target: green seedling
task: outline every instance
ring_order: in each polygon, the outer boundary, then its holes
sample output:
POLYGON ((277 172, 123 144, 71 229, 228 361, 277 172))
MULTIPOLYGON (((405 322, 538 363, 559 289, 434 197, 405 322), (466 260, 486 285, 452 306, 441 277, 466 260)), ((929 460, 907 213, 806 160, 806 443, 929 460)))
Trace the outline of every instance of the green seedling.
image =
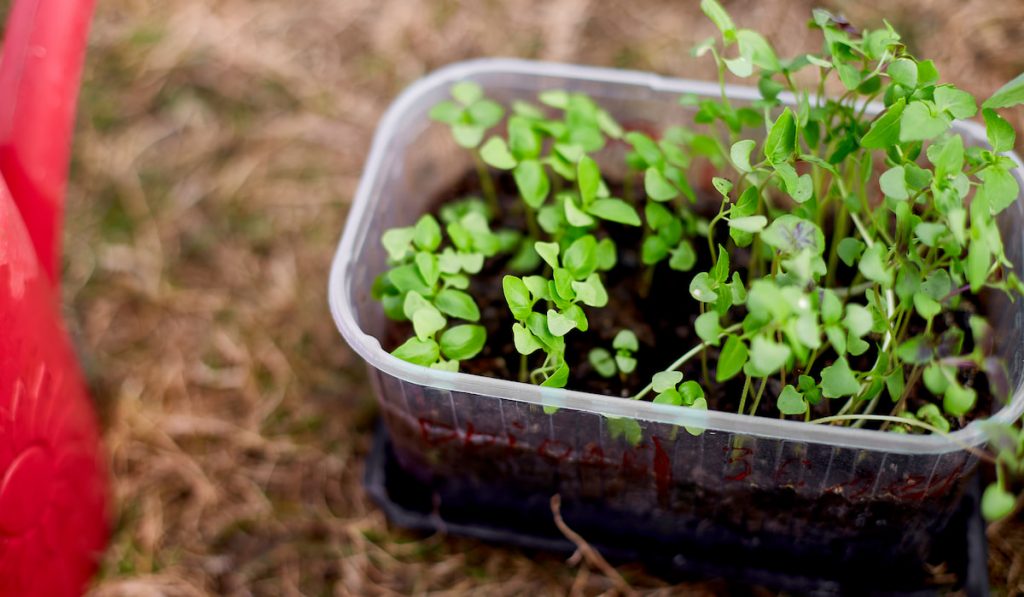
POLYGON ((501 121, 505 113, 504 108, 496 102, 485 97, 482 87, 478 83, 466 81, 454 85, 451 90, 452 99, 443 101, 435 105, 430 112, 431 119, 448 125, 453 138, 458 145, 470 150, 473 156, 482 188, 491 210, 496 216, 501 211, 493 181, 481 157, 480 146, 487 132, 501 121))
POLYGON ((421 217, 414 226, 390 229, 384 233, 382 240, 391 268, 376 279, 372 295, 382 302, 386 316, 394 320, 411 322, 414 335, 392 352, 397 357, 412 363, 448 371, 458 371, 459 361, 475 357, 485 345, 486 335, 484 327, 478 324, 480 313, 477 303, 467 291, 471 276, 480 272, 486 259, 499 253, 510 241, 492 232, 480 209, 466 203, 464 210, 448 210, 445 216, 447 223, 444 235, 438 221, 429 214, 421 217), (467 322, 452 326, 451 319, 467 322), (445 235, 451 244, 443 246, 445 235))

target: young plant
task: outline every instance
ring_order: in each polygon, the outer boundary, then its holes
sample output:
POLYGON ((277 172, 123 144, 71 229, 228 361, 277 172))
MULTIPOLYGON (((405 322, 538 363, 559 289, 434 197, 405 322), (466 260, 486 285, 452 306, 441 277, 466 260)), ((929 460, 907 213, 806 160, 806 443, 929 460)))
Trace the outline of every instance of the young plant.
POLYGON ((414 226, 390 229, 383 234, 382 243, 386 250, 391 268, 376 279, 372 295, 382 302, 386 315, 395 321, 411 321, 414 335, 392 352, 397 357, 409 362, 441 370, 458 371, 459 361, 475 357, 485 345, 486 335, 484 327, 475 323, 480 320, 480 311, 474 299, 466 291, 470 284, 469 276, 479 273, 483 267, 485 258, 495 255, 503 248, 501 238, 490 230, 488 223, 479 210, 468 209, 460 216, 449 213, 450 220, 445 229, 451 244, 442 249, 443 237, 441 228, 436 219, 428 214, 421 217, 414 226), (450 327, 449 318, 470 322, 450 327))
POLYGON ((494 183, 481 157, 479 147, 487 131, 499 123, 504 116, 505 110, 501 105, 485 97, 481 86, 473 81, 456 83, 451 90, 452 100, 445 100, 435 105, 430 112, 430 117, 434 120, 448 125, 457 144, 471 151, 483 192, 493 215, 499 215, 501 211, 494 183))
POLYGON ((629 330, 620 330, 613 340, 611 348, 615 351, 614 355, 607 349, 600 347, 593 348, 588 354, 588 360, 598 374, 607 379, 617 375, 624 384, 627 377, 635 371, 637 364, 635 354, 640 348, 635 334, 629 330))
POLYGON ((536 241, 535 250, 550 268, 552 273, 550 278, 537 275, 522 277, 507 275, 503 280, 504 295, 512 315, 517 322, 513 325, 514 345, 521 356, 520 379, 552 387, 565 387, 569 376, 569 367, 565 357, 565 335, 574 329, 585 332, 590 325, 582 306, 602 308, 608 303, 608 295, 597 271, 610 269, 615 263, 614 246, 600 243, 591 235, 584 235, 572 242, 562 254, 558 243, 536 241), (527 372, 527 357, 540 349, 546 357, 540 367, 527 372), (547 310, 540 312, 533 310, 539 302, 547 310))

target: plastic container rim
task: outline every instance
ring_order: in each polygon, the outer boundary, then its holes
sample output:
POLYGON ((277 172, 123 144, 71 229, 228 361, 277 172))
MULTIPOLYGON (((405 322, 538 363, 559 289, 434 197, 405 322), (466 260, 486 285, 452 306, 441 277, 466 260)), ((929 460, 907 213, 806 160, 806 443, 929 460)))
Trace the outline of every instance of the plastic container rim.
MULTIPOLYGON (((352 252, 365 240, 367 225, 376 197, 371 196, 375 175, 384 163, 384 151, 402 115, 419 103, 431 91, 474 76, 489 74, 516 74, 645 87, 653 91, 716 96, 721 92, 718 83, 665 77, 645 72, 506 58, 484 58, 453 63, 432 72, 407 87, 390 105, 377 127, 367 161, 333 261, 329 277, 328 300, 334 321, 345 340, 370 366, 404 381, 434 388, 617 417, 628 417, 665 424, 695 426, 714 431, 901 454, 940 454, 977 446, 987 441, 980 420, 946 436, 903 434, 753 416, 713 410, 706 411, 565 389, 548 388, 519 382, 458 372, 437 371, 400 360, 384 350, 377 339, 363 331, 356 322, 354 307, 350 300, 352 252)), ((1024 384, 1017 387, 1009 403, 987 420, 995 422, 1014 422, 1024 409, 1024 384)), ((726 92, 732 99, 758 99, 760 95, 756 88, 726 84, 726 92)), ((984 127, 973 121, 958 121, 955 127, 984 140, 984 127)), ((1017 155, 1011 152, 1019 177, 1024 166, 1017 155)), ((869 109, 869 114, 883 109, 878 103, 869 109)), ((781 95, 782 100, 792 102, 792 96, 781 95)))

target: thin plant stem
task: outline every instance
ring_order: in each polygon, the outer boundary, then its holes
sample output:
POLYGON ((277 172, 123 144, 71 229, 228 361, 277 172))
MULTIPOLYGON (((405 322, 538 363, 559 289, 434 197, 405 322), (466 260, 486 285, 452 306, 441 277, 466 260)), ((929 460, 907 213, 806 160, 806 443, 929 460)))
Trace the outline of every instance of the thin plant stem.
MULTIPOLYGON (((710 344, 706 342, 702 342, 697 345, 685 353, 663 371, 671 371, 677 369, 706 348, 710 344)), ((721 330, 718 338, 719 340, 726 335, 735 331, 742 327, 742 323, 738 323, 721 330)), ((631 398, 638 401, 653 389, 653 381, 631 398)))
POLYGON ((493 179, 485 163, 481 157, 478 150, 473 149, 472 153, 476 169, 483 193, 494 218, 499 218, 502 212, 498 199, 493 179))
POLYGON ((751 410, 749 414, 752 416, 756 414, 758 407, 766 386, 768 378, 766 376, 762 381, 756 394, 754 400, 751 410))
POLYGON ((742 392, 738 410, 738 414, 743 414, 745 406, 746 399, 748 395, 751 384, 751 380, 750 376, 745 376, 745 380, 742 392))

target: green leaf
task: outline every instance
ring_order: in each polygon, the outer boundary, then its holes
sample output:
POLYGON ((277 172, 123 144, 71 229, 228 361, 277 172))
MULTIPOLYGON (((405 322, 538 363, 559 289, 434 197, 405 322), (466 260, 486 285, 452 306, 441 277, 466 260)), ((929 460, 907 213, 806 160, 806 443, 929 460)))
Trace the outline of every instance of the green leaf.
POLYGON ((774 163, 787 161, 795 151, 796 145, 796 129, 793 115, 788 106, 776 120, 772 126, 764 143, 763 151, 765 156, 770 162, 774 163))
POLYGON ((943 371, 943 366, 938 363, 930 363, 923 371, 922 378, 928 390, 934 395, 939 396, 944 394, 949 385, 949 379, 943 371))
POLYGON ((692 246, 688 240, 683 239, 672 254, 669 264, 670 268, 677 271, 690 271, 696 263, 696 254, 692 246))
POLYGON ((952 281, 947 271, 942 269, 932 272, 921 284, 920 290, 931 298, 937 301, 941 301, 949 294, 952 289, 952 281))
POLYGON ((692 406, 699 400, 703 399, 705 395, 703 388, 695 381, 690 380, 683 383, 679 386, 679 391, 683 400, 683 404, 692 406))
POLYGON ((608 302, 608 297, 607 292, 597 273, 591 273, 585 281, 573 281, 571 285, 576 294, 577 298, 584 304, 588 306, 600 308, 606 306, 608 302))
MULTIPOLYGON (((689 407, 696 410, 707 411, 708 407, 707 401, 703 396, 695 400, 689 407)), ((699 436, 704 432, 704 428, 697 426, 684 426, 684 429, 690 434, 694 436, 699 436)))
POLYGON ((950 125, 950 119, 943 113, 933 114, 932 109, 922 101, 912 101, 904 110, 901 119, 899 140, 904 143, 914 141, 921 141, 934 138, 946 131, 950 125))
POLYGON ((695 321, 695 327, 697 334, 706 344, 718 346, 721 329, 719 321, 719 314, 715 311, 709 311, 697 317, 695 321))
POLYGON ((620 330, 613 340, 613 349, 620 351, 637 352, 639 345, 635 333, 630 330, 620 330))
POLYGON ((453 124, 459 120, 463 114, 463 107, 449 100, 444 100, 433 106, 429 113, 430 119, 436 121, 448 124, 453 124))
POLYGON ((514 178, 522 198, 530 207, 537 209, 543 204, 550 190, 550 182, 542 164, 536 158, 520 161, 513 171, 514 178))
POLYGON ((795 254, 805 249, 809 249, 814 255, 821 255, 824 251, 825 245, 824 234, 815 223, 790 214, 785 214, 776 218, 760 235, 763 242, 785 254, 795 254))
POLYGON ((846 306, 846 316, 844 319, 844 325, 855 337, 860 338, 867 334, 873 326, 874 322, 870 311, 866 308, 857 304, 851 303, 846 306))
POLYGON ((788 346, 758 335, 752 340, 750 348, 750 364, 759 376, 768 376, 782 368, 791 355, 791 350, 788 346))
POLYGON ((858 268, 862 275, 869 280, 880 284, 886 288, 890 288, 893 283, 893 273, 884 261, 886 251, 886 247, 880 243, 876 243, 866 249, 859 263, 858 268))
POLYGON ((534 303, 529 290, 523 280, 515 276, 507 275, 503 277, 503 292, 513 317, 519 321, 525 321, 530 315, 534 303))
POLYGON ((568 381, 569 373, 569 367, 563 362, 559 368, 548 378, 541 385, 545 387, 564 388, 568 381))
POLYGON ((388 273, 388 279, 395 288, 403 293, 411 291, 420 292, 425 294, 429 294, 431 290, 426 284, 415 265, 411 264, 391 269, 388 273))
POLYGON ((483 139, 486 129, 481 126, 465 124, 454 124, 451 129, 453 137, 457 144, 465 148, 471 149, 477 147, 483 139))
POLYGON ((737 336, 731 334, 726 337, 726 341, 719 356, 717 369, 715 374, 717 383, 720 383, 732 378, 741 371, 748 359, 748 351, 747 347, 741 339, 737 336))
POLYGON ((977 193, 975 200, 987 201, 992 213, 996 215, 1014 203, 1019 196, 1020 190, 1016 178, 1000 164, 993 164, 978 173, 978 178, 983 182, 977 193))
POLYGON ((389 260, 395 262, 403 260, 411 247, 411 244, 416 234, 414 227, 405 227, 403 228, 393 228, 384 232, 381 238, 382 244, 387 251, 389 260))
POLYGON ((613 377, 617 371, 617 367, 611 354, 607 349, 601 348, 594 348, 588 354, 588 360, 597 373, 603 377, 608 378, 613 377))
POLYGON ((902 58, 894 61, 889 65, 887 71, 893 81, 907 88, 912 89, 916 87, 918 82, 918 73, 917 64, 911 59, 902 58))
POLYGON ((591 216, 583 211, 576 203, 571 194, 567 194, 563 200, 563 204, 566 220, 571 226, 580 227, 588 227, 594 225, 595 221, 591 216))
POLYGON ((547 326, 552 335, 559 337, 563 336, 573 329, 577 328, 577 323, 574 319, 550 308, 547 312, 547 326))
POLYGON ((645 191, 650 198, 655 201, 668 201, 678 196, 679 192, 665 177, 661 170, 653 167, 646 168, 644 180, 645 191))
POLYGON ((550 267, 555 268, 559 267, 558 257, 559 253, 559 244, 552 242, 535 241, 534 246, 536 251, 541 257, 550 267))
POLYGON ((1001 117, 993 110, 989 108, 984 108, 983 113, 986 129, 986 134, 994 152, 1004 152, 1013 150, 1015 142, 1015 133, 1014 129, 1010 123, 1001 117))
POLYGON ((1011 107, 1019 104, 1024 103, 1024 73, 1022 73, 999 89, 988 99, 983 104, 983 108, 989 108, 994 109, 1011 107))
POLYGON ((607 237, 599 241, 597 250, 598 264, 598 269, 602 271, 607 271, 611 269, 615 266, 617 259, 616 247, 614 241, 607 237))
POLYGON ((733 188, 733 183, 726 178, 718 177, 712 177, 712 183, 715 188, 726 199, 733 188))
POLYGON ((663 391, 657 394, 652 403, 661 404, 667 404, 675 406, 680 406, 684 403, 681 394, 676 389, 672 388, 663 391))
POLYGON ((898 346, 896 350, 896 356, 902 361, 906 363, 918 365, 926 363, 932 359, 934 352, 927 339, 923 336, 916 336, 905 341, 898 346))
POLYGON ((934 299, 923 293, 914 293, 913 300, 915 308, 919 315, 926 320, 932 320, 941 310, 941 305, 934 299))
POLYGON ((736 76, 742 78, 749 77, 753 72, 754 65, 750 59, 744 56, 740 56, 736 58, 725 58, 723 61, 730 72, 736 76))
POLYGON ((701 302, 710 303, 717 301, 718 295, 712 288, 710 276, 705 272, 701 272, 692 278, 689 287, 689 291, 692 297, 701 302))
POLYGON ((823 369, 821 373, 821 387, 824 396, 828 398, 835 398, 854 395, 859 391, 860 386, 845 357, 840 357, 831 365, 823 369))
POLYGON ((937 109, 949 112, 955 119, 965 119, 973 117, 977 112, 977 106, 973 97, 970 93, 956 88, 950 85, 944 85, 934 88, 934 97, 937 109))
POLYGON ((755 141, 747 139, 739 141, 732 145, 730 152, 730 156, 735 166, 740 172, 747 173, 752 170, 750 163, 750 156, 756 144, 755 141))
POLYGON ((807 313, 799 316, 795 325, 795 334, 800 343, 813 350, 818 349, 821 345, 821 329, 814 314, 807 313))
POLYGON ((427 285, 433 287, 438 280, 440 275, 440 270, 437 256, 433 254, 425 252, 418 252, 415 258, 417 268, 427 285))
POLYGON ((975 237, 972 233, 972 239, 968 250, 968 254, 965 268, 968 282, 972 293, 977 293, 985 283, 988 277, 988 273, 991 263, 991 255, 989 247, 985 238, 981 236, 975 237))
POLYGON ((406 319, 412 319, 415 313, 421 309, 434 309, 432 303, 416 291, 410 291, 405 294, 402 307, 403 313, 406 319))
POLYGON ((648 236, 644 241, 642 245, 641 258, 642 263, 646 265, 652 265, 661 261, 669 254, 669 248, 665 241, 659 236, 648 236))
POLYGON ((826 323, 837 323, 842 315, 842 303, 834 291, 828 289, 824 289, 821 305, 822 320, 826 323))
POLYGON ((888 170, 881 175, 879 179, 880 186, 884 194, 891 198, 899 200, 905 200, 909 198, 909 194, 906 183, 904 166, 896 166, 888 170))
POLYGON ((618 367, 622 373, 629 375, 631 373, 635 370, 637 363, 636 359, 628 355, 620 353, 615 356, 615 360, 618 367))
POLYGON ((767 220, 766 216, 757 215, 744 217, 733 218, 728 221, 729 227, 750 233, 756 233, 761 231, 767 224, 767 220))
POLYGON ((986 520, 990 522, 1005 518, 1011 514, 1016 506, 1016 496, 1005 490, 997 481, 989 484, 985 490, 981 500, 981 511, 986 520))
POLYGON ((431 214, 424 214, 417 222, 414 228, 414 233, 413 240, 418 248, 424 251, 433 252, 437 250, 442 240, 440 227, 436 219, 431 214))
POLYGON ((477 83, 469 81, 463 81, 453 85, 450 91, 452 97, 461 104, 468 106, 483 98, 483 88, 477 83))
POLYGON ((565 109, 569 106, 570 97, 567 91, 560 89, 553 89, 540 92, 538 98, 543 104, 559 109, 565 109))
POLYGON ((434 304, 443 314, 460 319, 471 321, 478 321, 480 317, 480 312, 478 307, 472 297, 463 291, 451 289, 444 289, 434 298, 434 304))
POLYGON ((528 355, 539 349, 543 348, 541 342, 525 327, 519 323, 515 323, 512 328, 513 332, 514 346, 519 354, 528 355))
POLYGON ((765 38, 755 31, 747 29, 740 29, 736 33, 739 50, 741 55, 748 58, 754 65, 762 69, 772 72, 781 70, 781 65, 775 52, 765 38))
POLYGON ((480 156, 485 163, 501 170, 511 170, 519 163, 509 150, 509 149, 504 139, 500 137, 492 137, 480 148, 480 156))
POLYGON ((597 242, 594 236, 587 234, 574 241, 565 252, 562 258, 562 262, 564 266, 576 280, 583 280, 597 269, 597 242))
POLYGON ((879 118, 874 121, 868 131, 861 139, 861 147, 868 149, 883 149, 896 144, 900 141, 900 122, 906 104, 904 99, 900 98, 885 111, 879 118))
POLYGON ((587 155, 583 155, 580 159, 577 165, 577 181, 579 186, 580 194, 584 206, 590 203, 596 198, 601 182, 601 176, 599 168, 596 162, 587 155))
POLYGON ((652 389, 657 393, 661 393, 673 388, 682 381, 683 377, 682 373, 678 371, 663 371, 654 374, 652 381, 652 389))
POLYGON ((674 218, 672 212, 664 206, 658 203, 652 202, 647 202, 645 206, 645 217, 649 226, 653 230, 657 230, 670 224, 674 218))
POLYGON ((966 388, 952 380, 946 390, 943 401, 943 408, 946 413, 955 417, 959 417, 963 416, 973 409, 976 403, 977 397, 975 390, 972 388, 966 388))
POLYGON ((633 206, 619 199, 613 198, 595 200, 587 209, 589 213, 602 219, 632 226, 640 226, 641 222, 640 217, 633 206))
POLYGON ((786 385, 777 400, 777 407, 782 414, 787 415, 799 415, 804 414, 807 410, 808 406, 802 394, 795 389, 792 385, 786 385))
POLYGON ((921 222, 915 226, 914 231, 916 236, 920 239, 923 244, 930 247, 934 247, 938 244, 940 237, 949 230, 945 225, 939 223, 925 222, 921 222))
POLYGON ((448 324, 445 318, 432 304, 415 311, 410 318, 417 337, 421 340, 426 340, 434 336, 436 332, 444 328, 448 324))
POLYGON ((735 36, 735 26, 730 16, 720 4, 715 0, 701 0, 701 9, 704 13, 715 25, 724 36, 735 36))
POLYGON ((851 237, 847 237, 840 240, 837 250, 838 255, 845 265, 852 267, 857 261, 864 250, 866 245, 858 239, 851 237))
POLYGON ((411 363, 424 366, 429 366, 438 360, 440 354, 438 345, 433 339, 423 340, 413 337, 395 349, 391 354, 398 358, 411 363))
POLYGON ((467 112, 472 123, 485 128, 490 128, 499 122, 504 114, 504 110, 500 104, 490 100, 482 99, 468 106, 467 112))
POLYGON ((482 325, 464 324, 450 328, 443 333, 440 339, 440 350, 447 359, 459 361, 469 359, 477 355, 484 346, 486 339, 486 331, 482 325))

